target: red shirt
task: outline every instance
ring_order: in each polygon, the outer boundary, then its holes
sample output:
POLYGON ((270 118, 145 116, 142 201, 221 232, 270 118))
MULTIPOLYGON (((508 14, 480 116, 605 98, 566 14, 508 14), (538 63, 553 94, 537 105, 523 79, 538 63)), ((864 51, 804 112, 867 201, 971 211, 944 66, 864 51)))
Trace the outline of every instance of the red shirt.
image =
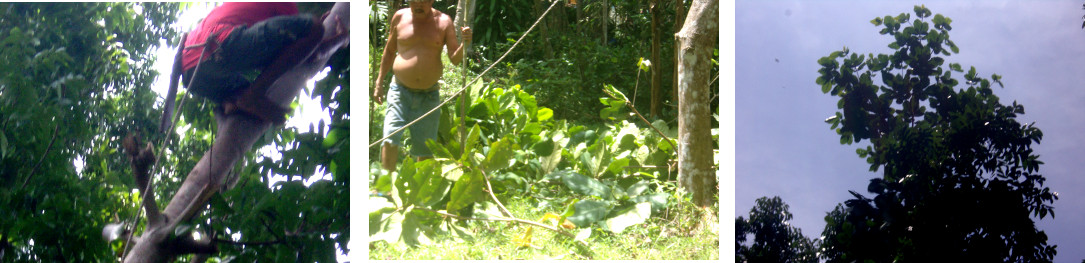
MULTIPOLYGON (((240 25, 250 25, 277 16, 299 14, 295 3, 274 2, 276 3, 227 2, 211 11, 198 27, 190 32, 184 46, 190 46, 204 43, 212 33, 218 33, 216 39, 219 44, 225 40, 233 29, 240 25)), ((186 71, 196 66, 204 47, 185 49, 182 55, 183 67, 186 71)), ((211 46, 203 57, 206 61, 217 46, 211 46)))

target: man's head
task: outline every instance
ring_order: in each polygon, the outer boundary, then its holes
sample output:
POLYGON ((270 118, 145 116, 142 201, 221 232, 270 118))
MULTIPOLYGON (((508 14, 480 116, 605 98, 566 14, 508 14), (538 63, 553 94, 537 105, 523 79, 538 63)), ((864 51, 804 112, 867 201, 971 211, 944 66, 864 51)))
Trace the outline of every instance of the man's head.
POLYGON ((434 0, 407 0, 408 4, 411 9, 413 14, 418 15, 428 14, 431 10, 434 0))

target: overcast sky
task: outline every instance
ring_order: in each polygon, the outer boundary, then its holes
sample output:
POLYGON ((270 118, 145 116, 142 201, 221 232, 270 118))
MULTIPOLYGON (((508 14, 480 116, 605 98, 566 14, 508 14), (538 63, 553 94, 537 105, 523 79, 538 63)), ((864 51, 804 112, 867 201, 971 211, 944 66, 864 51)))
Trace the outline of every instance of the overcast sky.
POLYGON ((1085 256, 1085 99, 1085 32, 1082 28, 1083 1, 948 1, 916 2, 894 1, 761 1, 740 0, 735 4, 736 100, 736 146, 735 215, 747 215, 757 197, 780 196, 794 214, 793 225, 801 228, 807 237, 819 237, 824 225, 823 217, 836 206, 849 198, 848 189, 869 195, 865 190, 870 179, 881 174, 869 172, 867 163, 856 155, 855 149, 870 144, 840 145, 838 136, 822 121, 836 112, 837 98, 823 93, 815 82, 819 67, 816 59, 847 46, 854 54, 889 53, 887 45, 892 39, 877 33, 879 29, 869 22, 872 18, 908 12, 914 20, 913 5, 923 4, 933 12, 953 19, 950 37, 960 48, 960 53, 947 57, 947 62, 961 63, 964 68, 975 66, 980 76, 989 77, 993 73, 1002 75, 1005 88, 994 87, 995 93, 1005 105, 1016 101, 1024 105, 1026 113, 1017 120, 1023 123, 1035 122, 1044 134, 1042 143, 1032 147, 1044 163, 1039 170, 1048 179, 1046 184, 1061 198, 1054 203, 1056 217, 1039 220, 1037 226, 1049 235, 1049 244, 1058 245, 1055 262, 1081 262, 1085 256))

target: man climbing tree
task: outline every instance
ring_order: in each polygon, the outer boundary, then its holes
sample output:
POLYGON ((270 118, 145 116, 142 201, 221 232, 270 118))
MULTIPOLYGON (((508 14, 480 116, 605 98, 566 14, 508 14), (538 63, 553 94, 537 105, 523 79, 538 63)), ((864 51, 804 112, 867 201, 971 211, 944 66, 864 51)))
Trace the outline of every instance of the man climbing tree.
MULTIPOLYGON (((222 103, 224 107, 214 116, 218 128, 212 146, 192 169, 163 211, 158 212, 153 195, 144 194, 143 207, 147 212, 146 227, 124 259, 125 262, 163 262, 180 255, 195 253, 203 257, 215 250, 214 243, 174 234, 179 224, 189 220, 205 208, 212 194, 231 187, 223 181, 233 167, 272 124, 282 122, 283 110, 273 108, 290 102, 310 78, 323 68, 335 51, 347 44, 349 27, 349 3, 336 3, 323 19, 314 21, 307 17, 282 17, 278 15, 298 12, 295 6, 271 6, 253 3, 228 3, 213 11, 199 29, 189 35, 187 42, 204 56, 191 61, 201 61, 188 73, 190 88, 193 92, 222 103), (251 86, 237 74, 254 67, 264 69, 251 86), (202 75, 208 71, 215 71, 208 81, 202 75), (246 65, 226 65, 235 61, 246 65), (214 70, 204 70, 206 64, 214 70), (216 78, 227 81, 214 82, 216 78), (261 54, 247 53, 254 50, 261 54)), ((153 186, 140 186, 144 193, 153 193, 153 186)))
MULTIPOLYGON (((384 170, 394 171, 402 141, 402 132, 393 133, 439 105, 440 97, 438 82, 443 72, 443 67, 440 56, 442 46, 447 47, 448 56, 452 63, 457 65, 462 61, 464 45, 460 45, 452 20, 449 16, 433 8, 433 0, 409 0, 409 7, 397 11, 391 19, 391 26, 382 58, 373 96, 374 101, 381 104, 386 98, 389 103, 384 123, 384 136, 392 136, 382 143, 381 160, 384 170), (393 71, 394 77, 388 91, 384 90, 384 80, 389 70, 393 71)), ((408 128, 411 133, 411 155, 422 159, 433 155, 425 144, 426 140, 437 138, 440 112, 438 111, 423 118, 408 128)), ((472 34, 470 27, 461 27, 461 31, 465 44, 470 45, 472 34)))
MULTIPOLYGON (((289 109, 271 102, 266 97, 267 87, 285 72, 309 56, 320 42, 328 43, 330 39, 322 39, 325 30, 320 24, 321 20, 316 20, 308 15, 299 15, 296 3, 238 3, 228 2, 216 8, 202 21, 201 25, 189 33, 183 55, 183 74, 186 86, 195 94, 222 104, 226 114, 230 114, 236 109, 277 124, 282 123, 289 109), (243 74, 262 68, 261 74, 252 84, 243 74), (197 63, 202 69, 199 75, 194 75, 197 63)), ((343 36, 340 31, 335 37, 343 36)))

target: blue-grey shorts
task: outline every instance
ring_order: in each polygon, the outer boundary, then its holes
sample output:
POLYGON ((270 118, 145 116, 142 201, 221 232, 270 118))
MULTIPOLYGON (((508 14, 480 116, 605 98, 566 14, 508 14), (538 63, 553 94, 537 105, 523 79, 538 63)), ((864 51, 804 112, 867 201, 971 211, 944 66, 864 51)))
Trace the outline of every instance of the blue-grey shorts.
MULTIPOLYGON (((384 137, 397 130, 436 107, 441 103, 439 87, 435 85, 426 91, 417 91, 405 87, 393 80, 386 96, 387 109, 384 122, 384 137)), ((403 146, 402 140, 404 131, 409 130, 411 134, 410 141, 411 145, 410 154, 417 157, 428 157, 433 155, 425 143, 426 140, 437 140, 439 123, 440 109, 438 108, 435 112, 420 120, 406 129, 386 139, 384 143, 390 143, 399 147, 403 146)))
POLYGON ((289 16, 278 16, 250 25, 242 25, 234 28, 227 37, 212 54, 207 54, 204 61, 200 63, 198 76, 194 79, 190 79, 195 68, 187 70, 184 74, 185 85, 193 93, 217 102, 230 99, 238 93, 251 85, 251 80, 255 78, 257 70, 261 70, 270 64, 280 55, 282 49, 310 33, 313 21, 311 16, 304 14, 289 16))

